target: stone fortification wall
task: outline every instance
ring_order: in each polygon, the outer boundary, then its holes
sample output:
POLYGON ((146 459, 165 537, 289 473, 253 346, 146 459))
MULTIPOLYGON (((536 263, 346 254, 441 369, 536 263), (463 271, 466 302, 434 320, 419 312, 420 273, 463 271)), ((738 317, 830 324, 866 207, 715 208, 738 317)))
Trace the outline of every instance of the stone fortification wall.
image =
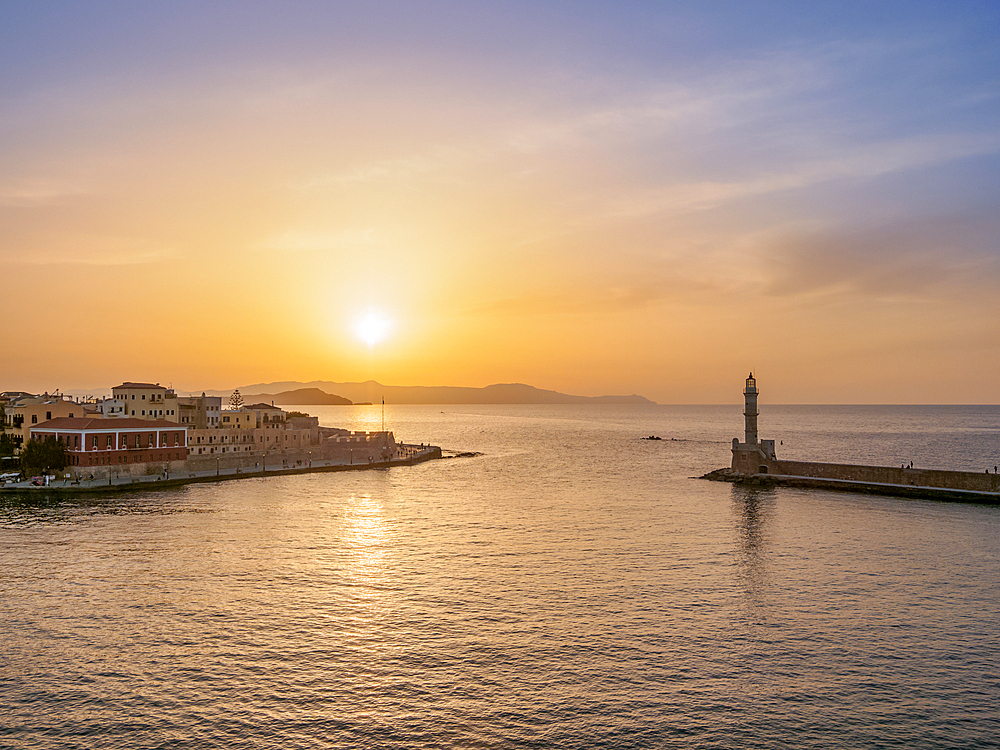
POLYGON ((837 464, 777 460, 768 462, 768 473, 772 474, 871 483, 903 485, 984 492, 1000 492, 1000 475, 989 473, 977 473, 924 469, 837 464))
POLYGON ((298 468, 308 466, 310 461, 326 457, 318 455, 316 451, 300 450, 294 451, 290 450, 271 454, 256 453, 252 454, 222 454, 195 456, 189 458, 184 464, 184 471, 190 472, 219 471, 242 469, 247 471, 260 470, 263 466, 270 470, 282 468, 298 468))
POLYGON ((314 461, 337 461, 348 464, 365 464, 399 457, 399 451, 392 432, 384 433, 356 433, 341 439, 326 439, 318 444, 298 449, 278 450, 269 452, 223 453, 190 456, 184 464, 184 470, 191 472, 239 469, 250 471, 264 467, 268 469, 309 467, 314 461))
POLYGON ((73 479, 107 479, 109 475, 116 478, 173 475, 185 471, 187 462, 183 460, 175 461, 148 462, 129 464, 115 464, 104 466, 93 466, 83 467, 77 466, 67 467, 63 473, 71 475, 73 479))
MULTIPOLYGON (((351 465, 360 465, 402 457, 392 432, 360 432, 350 433, 346 431, 337 436, 324 439, 317 444, 307 444, 300 448, 278 449, 285 441, 274 443, 274 448, 262 450, 201 454, 189 453, 188 460, 139 463, 88 467, 68 466, 65 473, 76 479, 107 479, 109 475, 116 478, 151 476, 178 476, 185 473, 234 470, 239 469, 248 471, 259 470, 264 467, 270 470, 285 468, 307 468, 315 461, 336 461, 351 465)), ((225 447, 231 451, 235 450, 234 445, 212 442, 213 447, 225 447)), ((223 433, 220 429, 213 433, 223 433)))

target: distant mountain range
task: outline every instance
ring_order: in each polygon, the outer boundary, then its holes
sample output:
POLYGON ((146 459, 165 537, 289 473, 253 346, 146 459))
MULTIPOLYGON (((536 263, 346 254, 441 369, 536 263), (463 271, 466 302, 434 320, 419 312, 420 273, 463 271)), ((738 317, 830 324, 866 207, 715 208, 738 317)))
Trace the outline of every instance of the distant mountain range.
POLYGON ((252 402, 271 402, 277 405, 286 405, 290 406, 301 405, 351 405, 353 401, 340 396, 327 393, 318 388, 301 388, 272 394, 268 393, 249 393, 245 396, 245 400, 248 404, 252 402))
MULTIPOLYGON (((654 404, 655 402, 638 395, 593 397, 570 395, 522 384, 497 384, 481 388, 438 386, 389 386, 370 381, 359 383, 337 383, 329 381, 315 381, 306 383, 287 381, 273 383, 249 385, 239 389, 247 403, 254 401, 273 402, 278 405, 343 404, 364 402, 381 403, 383 397, 387 403, 404 404, 654 404)), ((228 392, 217 391, 211 395, 229 396, 228 392)))

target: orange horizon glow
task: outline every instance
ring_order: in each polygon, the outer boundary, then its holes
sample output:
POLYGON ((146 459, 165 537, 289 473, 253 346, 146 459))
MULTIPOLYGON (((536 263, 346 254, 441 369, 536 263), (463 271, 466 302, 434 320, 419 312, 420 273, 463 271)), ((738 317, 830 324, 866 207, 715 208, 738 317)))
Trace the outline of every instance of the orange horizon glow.
POLYGON ((1000 47, 976 36, 992 19, 917 17, 911 31, 863 14, 834 27, 795 13, 776 23, 770 6, 705 15, 699 6, 643 4, 610 10, 484 9, 460 16, 433 3, 419 13, 401 4, 389 15, 318 4, 276 13, 257 8, 220 21, 185 3, 173 9, 130 10, 129 35, 117 33, 116 18, 78 13, 44 35, 30 9, 12 13, 0 34, 10 57, 1 119, 0 250, 3 267, 0 390, 106 390, 122 380, 152 380, 199 392, 282 380, 379 381, 385 384, 479 386, 516 381, 576 395, 639 394, 661 403, 734 403, 745 370, 759 371, 773 403, 996 403, 1000 369, 1000 206, 1000 107, 985 91, 1000 47), (179 32, 173 17, 202 19, 179 32))

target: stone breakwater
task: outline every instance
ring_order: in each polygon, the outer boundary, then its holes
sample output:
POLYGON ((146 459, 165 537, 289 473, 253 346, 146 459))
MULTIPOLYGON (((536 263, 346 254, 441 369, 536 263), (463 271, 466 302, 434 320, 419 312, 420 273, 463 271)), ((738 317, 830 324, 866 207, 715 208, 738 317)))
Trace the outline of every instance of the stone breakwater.
POLYGON ((100 494, 142 490, 157 490, 174 488, 188 484, 237 480, 284 475, 390 468, 400 466, 410 466, 428 461, 442 458, 442 448, 435 446, 405 446, 401 445, 400 457, 383 460, 358 461, 339 459, 325 459, 297 462, 291 465, 282 465, 277 462, 273 465, 248 468, 216 465, 211 468, 192 470, 188 467, 168 470, 153 476, 122 475, 90 480, 57 480, 46 486, 33 486, 30 481, 0 485, 0 494, 38 494, 71 496, 83 494, 100 494))
POLYGON ((773 486, 777 485, 829 489, 916 498, 951 500, 987 504, 1000 504, 1000 475, 993 473, 980 473, 925 469, 791 461, 770 459, 765 462, 767 471, 744 475, 730 468, 713 470, 700 478, 718 481, 725 481, 752 486, 773 486))

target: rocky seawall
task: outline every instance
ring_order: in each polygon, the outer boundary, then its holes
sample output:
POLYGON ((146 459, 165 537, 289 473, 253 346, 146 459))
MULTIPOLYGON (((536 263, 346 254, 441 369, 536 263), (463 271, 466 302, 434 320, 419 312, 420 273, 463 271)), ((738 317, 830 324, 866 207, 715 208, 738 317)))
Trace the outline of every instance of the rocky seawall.
POLYGON ((981 504, 1000 504, 1000 475, 995 474, 904 468, 784 461, 772 461, 767 473, 744 475, 727 468, 717 469, 699 478, 714 481, 724 481, 751 487, 763 487, 784 486, 858 492, 902 497, 966 502, 981 504))

